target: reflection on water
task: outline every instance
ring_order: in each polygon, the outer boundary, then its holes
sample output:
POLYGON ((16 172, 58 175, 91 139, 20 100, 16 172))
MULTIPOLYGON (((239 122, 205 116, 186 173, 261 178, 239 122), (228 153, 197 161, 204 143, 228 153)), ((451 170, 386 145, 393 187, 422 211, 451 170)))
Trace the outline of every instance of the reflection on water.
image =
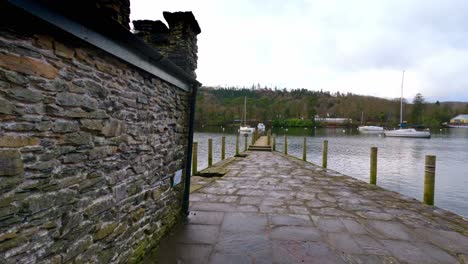
MULTIPOLYGON (((303 138, 307 136, 307 159, 315 164, 321 164, 322 143, 325 138, 329 141, 328 160, 328 167, 342 173, 368 182, 370 162, 370 147, 374 146, 378 147, 378 170, 377 185, 406 195, 421 200, 423 195, 424 171, 424 163, 425 155, 437 155, 435 198, 436 206, 452 211, 464 216, 468 216, 468 129, 447 129, 432 131, 432 139, 386 138, 378 134, 361 134, 355 129, 319 129, 289 128, 287 132, 283 129, 274 129, 273 133, 277 133, 277 150, 283 151, 284 133, 288 134, 288 154, 298 157, 302 157, 302 150, 303 138)), ((214 162, 219 161, 221 154, 221 137, 226 135, 226 157, 234 156, 235 150, 235 138, 236 128, 225 128, 224 133, 221 127, 198 129, 195 135, 195 141, 199 142, 199 169, 205 168, 207 164, 207 153, 208 137, 213 139, 214 162)), ((244 149, 244 138, 241 138, 240 150, 244 149)))

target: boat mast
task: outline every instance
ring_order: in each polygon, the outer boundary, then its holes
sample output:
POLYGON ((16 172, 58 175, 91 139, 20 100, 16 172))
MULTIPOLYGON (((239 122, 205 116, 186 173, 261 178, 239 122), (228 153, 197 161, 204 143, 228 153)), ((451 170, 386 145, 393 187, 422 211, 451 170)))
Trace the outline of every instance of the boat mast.
POLYGON ((403 70, 401 86, 401 90, 400 105, 400 128, 402 128, 403 116, 403 92, 404 78, 405 70, 403 70))
POLYGON ((246 125, 246 95, 244 98, 244 128, 246 125))

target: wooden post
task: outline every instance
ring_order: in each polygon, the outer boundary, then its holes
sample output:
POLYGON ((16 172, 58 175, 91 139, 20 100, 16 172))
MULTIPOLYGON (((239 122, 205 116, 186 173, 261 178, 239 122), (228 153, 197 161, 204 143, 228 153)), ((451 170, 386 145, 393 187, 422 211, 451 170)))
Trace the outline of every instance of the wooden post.
POLYGON ((196 175, 198 173, 197 169, 198 165, 197 155, 198 157, 198 144, 197 142, 193 142, 192 157, 192 175, 196 175))
POLYGON ((270 146, 271 140, 271 132, 270 128, 267 132, 267 145, 270 146))
POLYGON ((322 162, 322 166, 323 168, 327 168, 327 162, 328 146, 328 140, 324 140, 323 143, 323 151, 322 162))
POLYGON ((210 139, 212 138, 208 139, 208 167, 211 167, 212 165, 212 139, 210 139))
POLYGON ((273 151, 276 151, 276 134, 273 134, 273 151))
POLYGON ((221 160, 224 160, 225 158, 225 136, 222 137, 221 153, 221 160))
POLYGON ((370 162, 370 184, 376 185, 377 177, 377 158, 378 148, 376 147, 371 147, 370 162))
POLYGON ((304 137, 303 144, 303 158, 302 156, 303 161, 306 161, 307 160, 306 155, 306 137, 304 137))
POLYGON ((239 156, 239 134, 237 134, 236 137, 236 151, 235 156, 239 156))
POLYGON ((243 137, 245 137, 244 147, 244 151, 247 151, 248 147, 248 141, 247 143, 248 138, 247 140, 248 136, 247 134, 243 137))
POLYGON ((250 135, 252 136, 251 141, 251 145, 254 145, 256 138, 256 130, 250 135))
POLYGON ((287 135, 285 133, 284 140, 284 154, 287 155, 288 153, 287 139, 287 135))
POLYGON ((436 156, 427 155, 425 158, 425 172, 424 189, 424 193, 423 202, 428 205, 434 205, 434 198, 435 180, 436 158, 436 156))

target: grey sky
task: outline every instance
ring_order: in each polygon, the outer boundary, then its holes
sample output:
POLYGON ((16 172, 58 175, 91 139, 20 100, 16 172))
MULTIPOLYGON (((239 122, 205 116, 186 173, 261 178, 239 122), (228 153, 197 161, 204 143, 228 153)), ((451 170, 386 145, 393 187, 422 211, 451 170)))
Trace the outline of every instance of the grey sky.
POLYGON ((468 15, 468 2, 461 0, 422 0, 418 1, 404 0, 295 0, 291 1, 241 0, 232 1, 210 0, 187 1, 177 0, 165 1, 131 0, 131 19, 162 19, 162 11, 193 11, 202 29, 198 39, 199 49, 198 79, 205 85, 251 86, 258 83, 270 86, 348 92, 385 97, 400 97, 401 70, 406 69, 404 97, 410 99, 420 91, 428 100, 457 100, 468 101, 468 15))

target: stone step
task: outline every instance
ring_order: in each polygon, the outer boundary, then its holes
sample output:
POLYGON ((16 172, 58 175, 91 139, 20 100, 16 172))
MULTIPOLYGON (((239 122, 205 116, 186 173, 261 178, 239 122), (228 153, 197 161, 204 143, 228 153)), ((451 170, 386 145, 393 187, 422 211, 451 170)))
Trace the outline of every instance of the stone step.
POLYGON ((248 149, 250 151, 271 151, 271 146, 258 146, 250 145, 248 149))

